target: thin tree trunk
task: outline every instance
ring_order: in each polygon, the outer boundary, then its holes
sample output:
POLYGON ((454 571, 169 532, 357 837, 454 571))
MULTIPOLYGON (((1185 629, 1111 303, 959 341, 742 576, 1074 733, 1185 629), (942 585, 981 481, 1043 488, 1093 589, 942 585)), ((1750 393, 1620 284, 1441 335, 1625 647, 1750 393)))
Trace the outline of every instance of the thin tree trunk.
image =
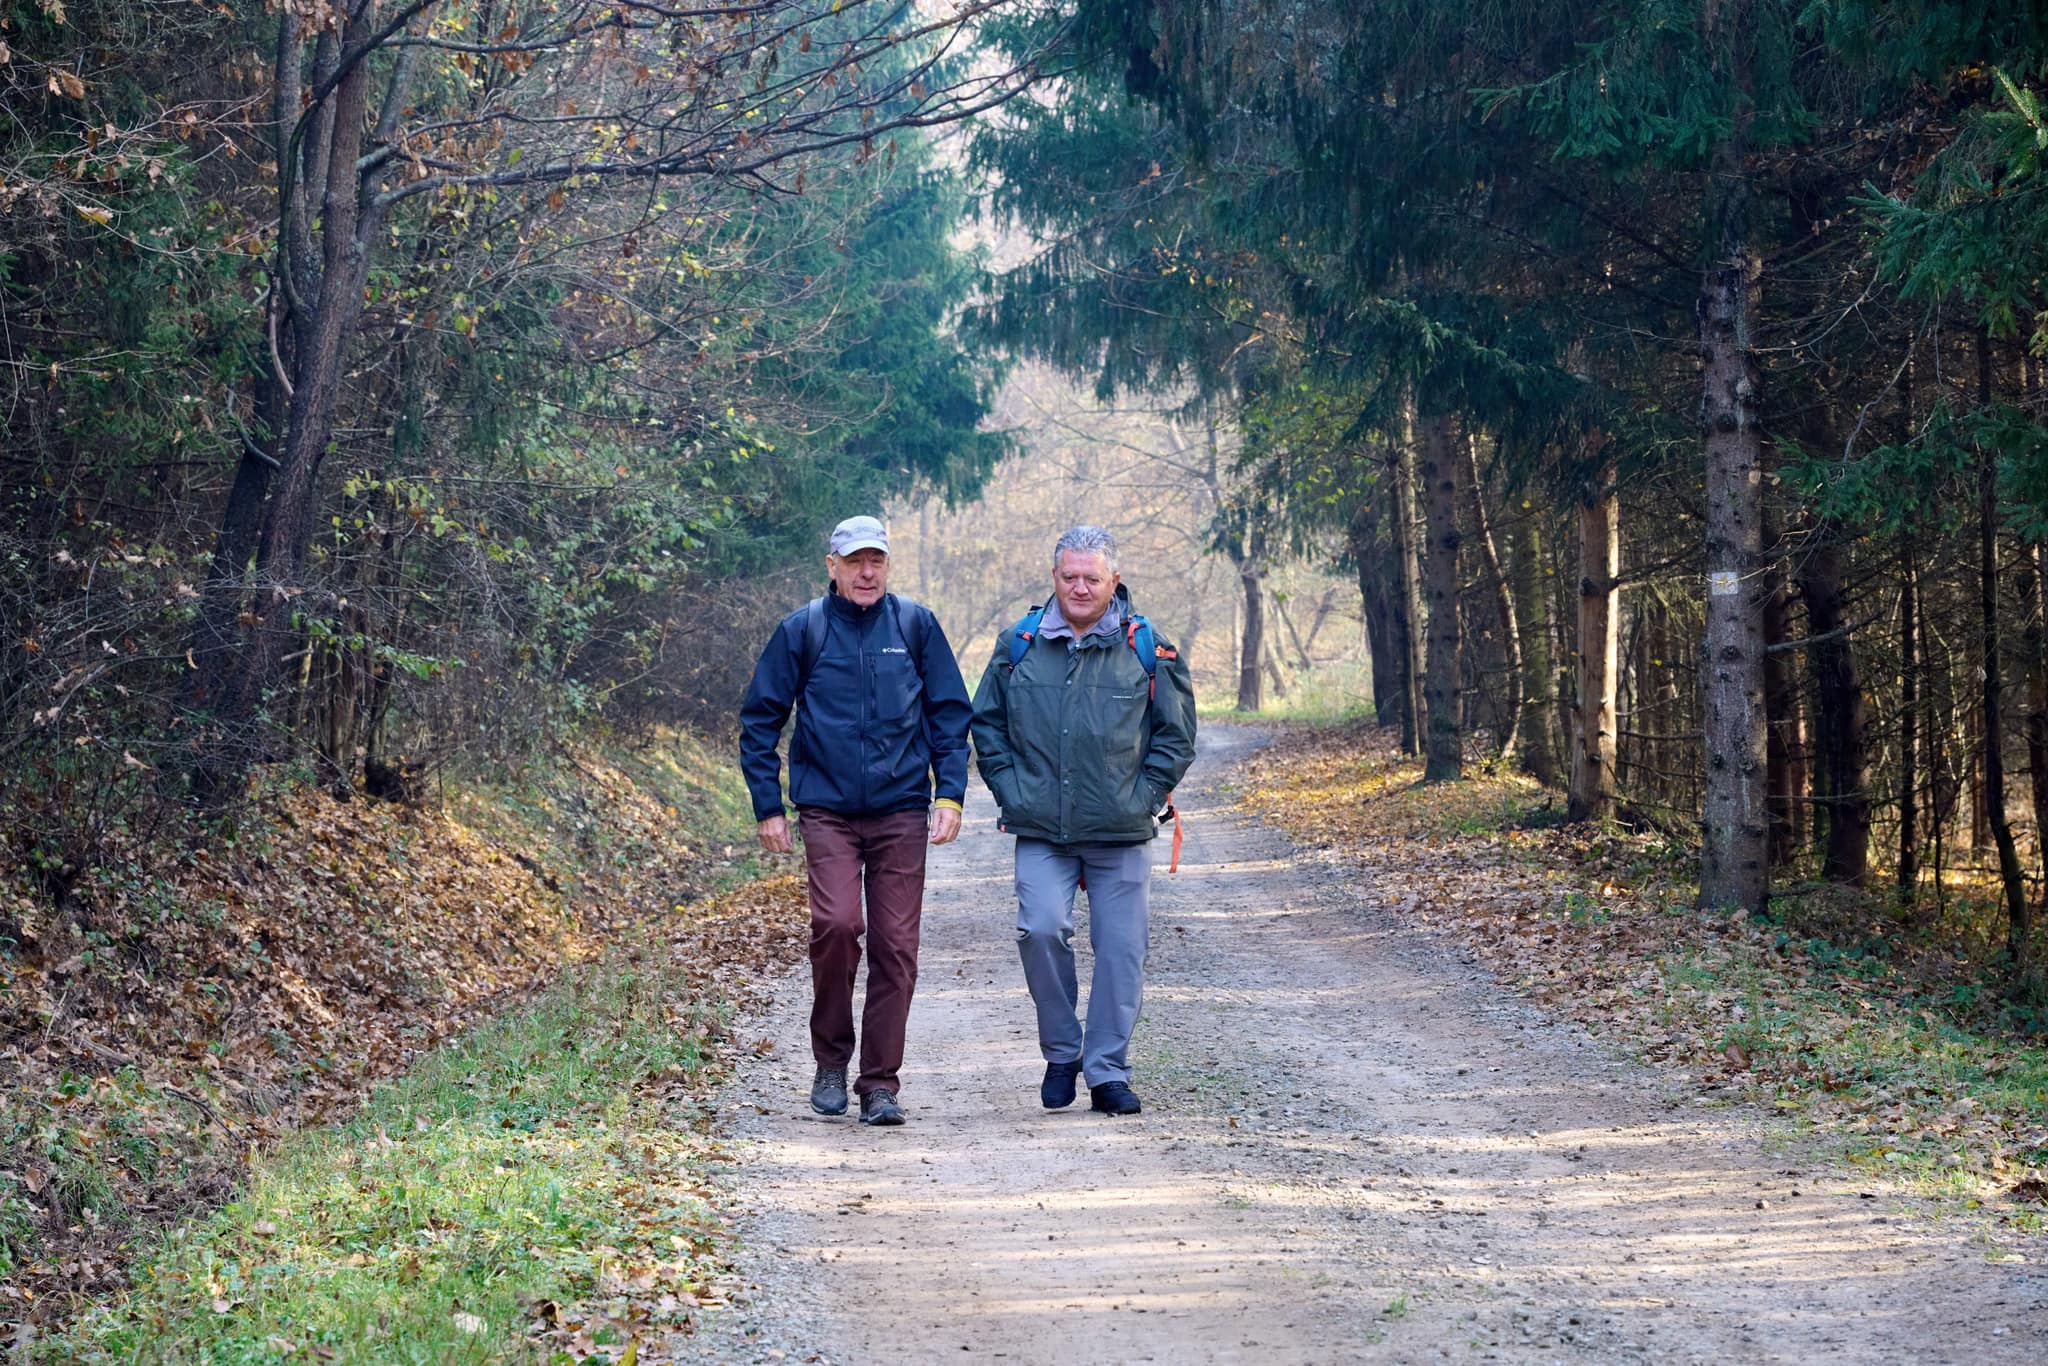
MULTIPOLYGON (((372 250, 383 215, 374 193, 391 169, 391 163, 364 164, 373 79, 386 82, 375 135, 389 138, 408 97, 420 50, 409 46, 388 69, 360 59, 342 69, 343 56, 360 56, 383 21, 376 0, 364 0, 338 32, 331 27, 321 35, 314 63, 316 77, 338 74, 331 94, 314 110, 299 189, 290 189, 281 175, 280 281, 291 304, 291 381, 278 471, 272 476, 255 556, 257 576, 252 625, 214 711, 217 720, 198 786, 211 797, 224 796, 269 749, 259 723, 290 646, 301 637, 293 604, 300 591, 313 528, 318 475, 332 436, 347 357, 356 337, 372 250), (320 195, 316 244, 311 196, 320 195)), ((298 114, 298 44, 295 24, 281 26, 277 55, 279 129, 298 114)))
POLYGON ((1702 357, 1707 589, 1702 674, 1706 775, 1703 798, 1700 903, 1705 908, 1739 907, 1758 914, 1765 909, 1769 886, 1768 813, 1765 786, 1766 721, 1761 616, 1757 599, 1762 537, 1762 490, 1757 412, 1761 379, 1753 349, 1753 331, 1761 303, 1757 267, 1749 239, 1747 143, 1753 38, 1750 0, 1730 0, 1713 22, 1726 23, 1726 51, 1738 112, 1716 155, 1709 218, 1713 259, 1703 281, 1698 311, 1702 357))
POLYGON ((1793 662, 1787 653, 1770 651, 1768 647, 1791 639, 1791 592, 1785 565, 1781 561, 1770 567, 1770 589, 1764 601, 1765 677, 1765 697, 1768 716, 1766 775, 1771 866, 1782 868, 1795 858, 1802 842, 1795 820, 1806 796, 1801 783, 1796 782, 1792 730, 1796 723, 1796 699, 1792 680, 1793 662))
POLYGON ((1297 668, 1303 672, 1314 668, 1307 644, 1294 623, 1285 599, 1275 593, 1272 597, 1273 614, 1278 618, 1293 649, 1297 668))
POLYGON ((1320 634, 1332 616, 1337 598, 1337 590, 1333 587, 1327 587, 1318 603, 1316 612, 1311 621, 1306 637, 1300 640, 1299 644, 1302 654, 1303 668, 1313 667, 1313 651, 1320 634))
POLYGON ((1461 542, 1457 516, 1459 472, 1466 459, 1457 449, 1462 437, 1456 416, 1438 413, 1424 420, 1421 480, 1427 536, 1427 556, 1424 569, 1428 604, 1428 647, 1425 678, 1427 731, 1424 781, 1456 780, 1462 776, 1462 729, 1460 719, 1459 557, 1461 542))
POLYGON ((226 695, 239 636, 237 622, 246 594, 248 568, 257 548, 270 472, 277 466, 275 434, 283 424, 282 389, 274 377, 264 376, 256 382, 258 432, 247 435, 216 538, 188 651, 190 670, 186 691, 186 704, 197 712, 212 711, 226 695))
POLYGON ((1620 571, 1618 497, 1603 472, 1602 483, 1579 509, 1580 585, 1577 618, 1577 669, 1571 781, 1568 808, 1572 820, 1607 821, 1613 819, 1616 793, 1617 701, 1619 646, 1618 580, 1620 571))
POLYGON ((1519 758, 1529 773, 1546 786, 1556 787, 1561 782, 1554 717, 1554 677, 1551 644, 1550 597, 1545 587, 1541 535, 1534 512, 1526 512, 1516 524, 1511 540, 1511 559, 1521 645, 1524 710, 1520 733, 1519 758))
POLYGON ((1238 565, 1243 607, 1243 629, 1241 639, 1236 710, 1256 713, 1263 705, 1262 672, 1265 651, 1264 586, 1261 558, 1264 530, 1254 521, 1247 534, 1245 551, 1238 565))
POLYGON ((2029 703, 2025 726, 2037 856, 2044 868, 2044 894, 2048 894, 2048 563, 2042 545, 2031 546, 2026 561, 2026 649, 2029 703))
POLYGON ((1867 763, 1867 709, 1848 628, 1839 542, 1828 526, 1819 528, 1814 547, 1803 563, 1801 578, 1812 642, 1807 651, 1815 689, 1814 719, 1829 823, 1822 874, 1830 880, 1859 887, 1867 880, 1871 821, 1867 763))
MULTIPOLYGON (((1998 616, 1997 511, 1997 473, 1995 449, 1987 445, 1978 451, 1977 471, 1979 542, 1980 621, 1982 633, 1982 685, 1981 689, 1983 804, 1991 835, 1996 844, 2000 871, 2008 912, 2008 952, 2016 972, 2028 968, 2031 933, 2031 908, 2005 804, 2001 698, 2002 678, 1998 616)), ((1989 337, 1981 328, 1977 338, 1979 400, 1988 406, 1992 393, 1989 337)))
POLYGON ((1349 541, 1360 590, 1377 724, 1384 728, 1400 724, 1406 691, 1405 668, 1405 640, 1397 636, 1393 601, 1399 576, 1390 539, 1377 534, 1377 502, 1362 503, 1349 528, 1349 541))
POLYGON ((1910 540, 1902 548, 1903 580, 1900 608, 1900 725, 1899 828, 1896 885, 1910 896, 1917 883, 1919 868, 1918 812, 1920 711, 1918 642, 1919 638, 1917 574, 1910 540))
POLYGON ((1401 579, 1397 623, 1406 649, 1406 702, 1403 724, 1403 752, 1410 756, 1420 755, 1425 721, 1423 697, 1423 632, 1424 626, 1416 529, 1414 465, 1415 426, 1411 400, 1403 404, 1401 436, 1391 451, 1392 473, 1395 495, 1394 541, 1399 560, 1401 579))
POLYGON ((1279 640, 1280 632, 1273 627, 1276 620, 1285 624, 1281 606, 1276 596, 1268 590, 1265 594, 1263 619, 1266 624, 1263 634, 1262 664, 1276 700, 1285 698, 1288 690, 1288 676, 1284 664, 1279 640))
POLYGON ((1494 599, 1494 611, 1503 631, 1502 652, 1505 694, 1497 754, 1504 761, 1512 761, 1518 752, 1524 716, 1524 679, 1520 630, 1516 606, 1485 505, 1484 482, 1478 459, 1476 437, 1467 434, 1465 445, 1475 532, 1489 589, 1494 599))

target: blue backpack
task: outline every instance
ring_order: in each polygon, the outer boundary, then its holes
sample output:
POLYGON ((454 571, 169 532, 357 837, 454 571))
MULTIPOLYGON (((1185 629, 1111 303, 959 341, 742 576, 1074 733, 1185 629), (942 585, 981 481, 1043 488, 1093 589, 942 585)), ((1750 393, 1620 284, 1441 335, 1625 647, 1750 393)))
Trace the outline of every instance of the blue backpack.
MULTIPOLYGON (((1150 622, 1141 615, 1133 613, 1126 620, 1126 641, 1146 672, 1150 693, 1156 697, 1156 669, 1159 658, 1177 659, 1176 651, 1158 645, 1150 622)), ((1012 672, 1025 656, 1040 628, 1048 604, 1034 607, 1015 623, 1010 638, 1007 666, 1012 672)))

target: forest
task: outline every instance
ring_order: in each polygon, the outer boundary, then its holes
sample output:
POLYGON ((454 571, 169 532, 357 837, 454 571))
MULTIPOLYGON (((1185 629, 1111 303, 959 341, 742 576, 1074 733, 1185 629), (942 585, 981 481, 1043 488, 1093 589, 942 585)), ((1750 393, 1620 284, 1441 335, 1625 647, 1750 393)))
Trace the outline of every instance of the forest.
POLYGON ((736 684, 729 651, 793 596, 784 580, 836 508, 897 498, 970 500, 1012 439, 989 415, 1005 365, 1029 358, 1114 395, 1166 400, 1210 488, 1185 529, 1242 587, 1237 704, 1259 707, 1272 567, 1317 560, 1357 575, 1379 716, 1442 777, 1504 759, 1569 788, 1572 813, 1702 832, 1701 902, 1763 908, 1772 887, 1816 880, 1941 898, 1952 869, 1994 870, 2006 908, 2003 951, 2023 971, 2036 929, 2048 781, 2040 308, 2043 23, 2032 6, 1852 3, 1380 4, 763 5, 681 12, 641 5, 215 7, 37 2, 6 11, 4 158, 7 428, 2 746, 10 860, 62 901, 110 844, 239 804, 269 782, 400 793, 437 764, 502 764, 576 725, 719 719, 736 684), (972 215, 1010 234, 1001 265, 956 238, 972 215))
MULTIPOLYGON (((886 511, 905 548, 895 586, 938 607, 972 684, 999 629, 1037 593, 1055 524, 1100 519, 1127 539, 1144 609, 1189 645, 1206 713, 1271 711, 1285 690, 1355 652, 1371 717, 1434 783, 1520 772, 1555 790, 1563 817, 1680 846, 1698 908, 1763 916, 1787 898, 1827 898, 1870 945, 1939 930, 2021 1033, 2048 1026, 2048 13, 2015 0, 829 0, 0 0, 0 957, 50 986, 109 961, 150 971, 163 930, 138 878, 241 851, 302 795, 362 810, 432 807, 454 786, 562 769, 582 746, 725 734, 760 640, 819 585, 823 530, 852 511, 886 511)), ((56 1015, 22 1010, 8 1037, 48 1042, 56 1015)))

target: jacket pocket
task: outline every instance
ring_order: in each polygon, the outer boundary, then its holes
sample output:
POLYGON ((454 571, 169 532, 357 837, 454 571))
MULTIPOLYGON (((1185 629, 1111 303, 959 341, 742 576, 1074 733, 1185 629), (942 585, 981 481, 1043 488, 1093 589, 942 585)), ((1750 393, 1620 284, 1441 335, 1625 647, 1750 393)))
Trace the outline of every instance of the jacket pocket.
POLYGON ((872 669, 874 706, 873 719, 887 726, 922 720, 921 709, 922 682, 913 662, 907 654, 883 652, 874 655, 872 669))

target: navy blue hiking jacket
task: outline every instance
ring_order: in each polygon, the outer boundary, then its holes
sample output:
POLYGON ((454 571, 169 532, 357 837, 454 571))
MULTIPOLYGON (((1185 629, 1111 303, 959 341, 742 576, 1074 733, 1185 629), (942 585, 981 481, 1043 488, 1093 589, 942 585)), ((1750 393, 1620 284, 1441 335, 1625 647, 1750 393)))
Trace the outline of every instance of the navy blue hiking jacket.
POLYGON ((741 760, 757 822, 784 812, 778 742, 793 707, 797 714, 789 755, 789 803, 850 816, 878 816, 928 807, 935 798, 964 802, 971 704, 953 652, 935 616, 924 605, 887 595, 865 610, 833 591, 825 596, 825 639, 806 682, 802 667, 807 606, 784 618, 758 660, 741 708, 741 760), (922 658, 911 658, 912 640, 919 641, 922 658), (921 630, 908 617, 922 614, 921 630))

